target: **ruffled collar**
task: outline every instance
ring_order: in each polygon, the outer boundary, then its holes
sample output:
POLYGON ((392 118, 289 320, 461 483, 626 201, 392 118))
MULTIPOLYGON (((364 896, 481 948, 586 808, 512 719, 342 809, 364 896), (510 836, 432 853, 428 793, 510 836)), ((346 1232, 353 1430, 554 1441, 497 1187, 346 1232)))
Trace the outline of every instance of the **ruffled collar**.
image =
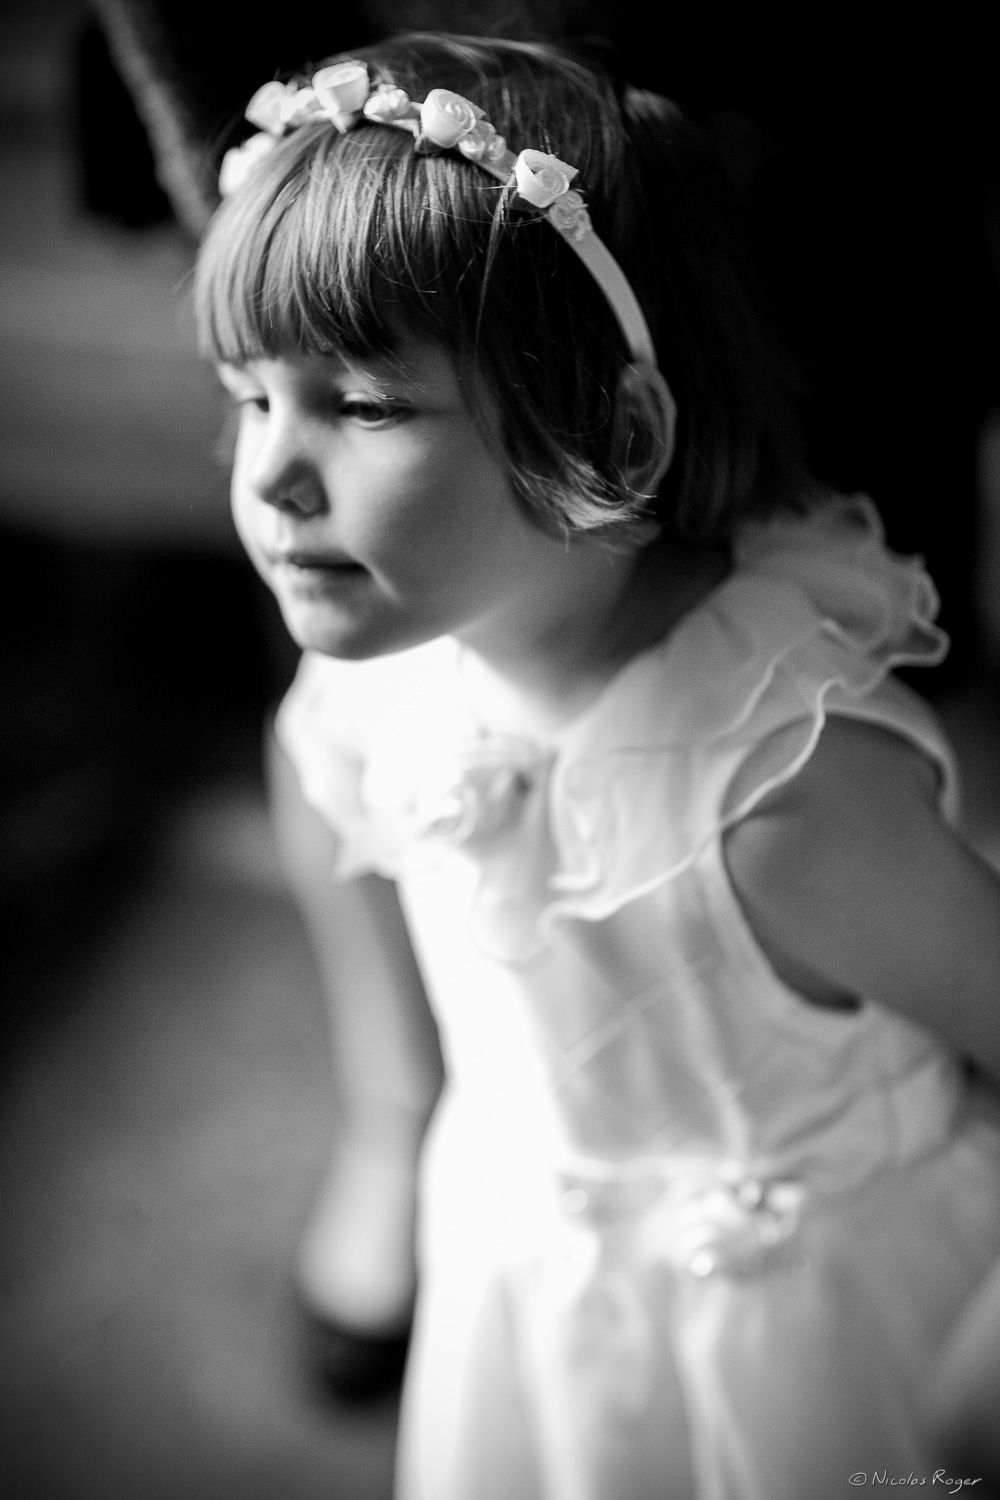
POLYGON ((623 666, 591 706, 550 735, 532 737, 495 732, 464 694, 456 646, 444 641, 408 654, 410 676, 420 654, 428 674, 416 690, 421 712, 409 716, 404 733, 374 735, 365 752, 359 816, 345 861, 398 877, 457 852, 479 866, 476 930, 483 944, 511 959, 529 957, 543 944, 553 921, 566 916, 595 920, 680 873, 721 827, 721 783, 750 747, 785 723, 802 722, 804 746, 815 741, 832 690, 860 699, 897 666, 938 663, 948 640, 934 623, 938 597, 919 559, 897 557, 885 548, 881 522, 870 500, 840 497, 807 514, 744 526, 734 542, 734 569, 670 634, 623 666))
POLYGON ((818 635, 858 661, 870 658, 877 680, 897 665, 937 665, 948 651, 948 638, 934 622, 940 606, 937 593, 920 557, 900 557, 885 548, 883 524, 872 502, 866 496, 835 497, 804 516, 792 515, 742 526, 734 539, 732 572, 662 640, 633 658, 610 682, 595 703, 551 737, 567 754, 591 756, 620 748, 623 737, 632 745, 669 747, 715 739, 731 732, 750 717, 781 664, 818 635))

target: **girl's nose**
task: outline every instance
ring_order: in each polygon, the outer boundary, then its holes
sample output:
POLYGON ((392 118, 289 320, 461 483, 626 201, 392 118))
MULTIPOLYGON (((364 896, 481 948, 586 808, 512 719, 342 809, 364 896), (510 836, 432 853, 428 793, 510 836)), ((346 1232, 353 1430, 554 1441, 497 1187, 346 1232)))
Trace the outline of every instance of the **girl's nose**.
POLYGON ((251 460, 248 476, 250 486, 261 501, 280 510, 304 517, 311 517, 321 513, 327 508, 327 496, 320 469, 313 456, 298 423, 272 413, 251 460))

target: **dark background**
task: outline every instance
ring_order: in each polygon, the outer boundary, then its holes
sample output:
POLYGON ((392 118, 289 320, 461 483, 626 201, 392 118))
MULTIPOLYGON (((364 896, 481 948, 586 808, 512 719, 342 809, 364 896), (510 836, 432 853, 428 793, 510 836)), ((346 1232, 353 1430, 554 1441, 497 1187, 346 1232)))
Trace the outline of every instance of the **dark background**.
POLYGON ((915 681, 941 705, 969 779, 969 830, 988 854, 1000 850, 995 720, 1000 640, 1000 350, 997 96, 987 42, 959 17, 902 25, 895 10, 810 7, 795 23, 709 5, 382 3, 279 9, 258 25, 238 6, 9 0, 0 13, 0 685, 0 906, 7 936, 0 953, 6 1038, 2 1116, 2 1450, 16 1496, 376 1497, 388 1493, 394 1410, 349 1414, 324 1406, 308 1382, 287 1284, 293 1249, 325 1151, 331 1112, 321 1001, 309 953, 277 872, 260 786, 261 725, 293 670, 295 653, 229 530, 220 399, 196 355, 187 294, 196 228, 209 210, 214 166, 255 86, 275 72, 408 25, 558 34, 599 52, 635 82, 673 94, 714 138, 728 165, 778 327, 800 362, 812 462, 831 482, 875 496, 895 547, 927 555, 955 646, 947 665, 915 681))

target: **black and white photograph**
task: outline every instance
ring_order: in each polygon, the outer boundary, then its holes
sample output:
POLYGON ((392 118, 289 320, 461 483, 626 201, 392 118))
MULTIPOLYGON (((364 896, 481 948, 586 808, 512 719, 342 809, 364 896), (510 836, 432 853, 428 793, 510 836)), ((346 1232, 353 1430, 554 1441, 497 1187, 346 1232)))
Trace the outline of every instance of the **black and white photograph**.
POLYGON ((1000 86, 987 15, 856 6, 780 8, 598 0, 292 0, 274 11, 205 0, 5 0, 0 12, 0 981, 0 1484, 8 1500, 834 1500, 889 1489, 1000 1500, 1000 86))

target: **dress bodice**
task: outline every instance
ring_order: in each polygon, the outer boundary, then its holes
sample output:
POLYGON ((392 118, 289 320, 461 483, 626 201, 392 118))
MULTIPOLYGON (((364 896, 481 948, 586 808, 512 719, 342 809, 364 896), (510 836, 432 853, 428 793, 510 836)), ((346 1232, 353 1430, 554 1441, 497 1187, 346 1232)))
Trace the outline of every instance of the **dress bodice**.
POLYGON ((939 661, 946 643, 933 622, 937 598, 919 563, 889 554, 871 504, 855 498, 741 531, 731 574, 659 644, 631 660, 586 712, 544 739, 499 731, 464 688, 459 649, 448 639, 360 665, 307 656, 279 723, 308 794, 340 835, 339 874, 373 870, 397 879, 442 1030, 452 1082, 501 1122, 508 1154, 519 1132, 527 1155, 605 1193, 642 1193, 644 1181, 712 1182, 769 1233, 761 1197, 770 1192, 773 1223, 797 1208, 803 1181, 815 1192, 837 1193, 932 1147, 948 1130, 957 1087, 954 1065, 927 1031, 869 1002, 850 1012, 819 1009, 785 988, 760 951, 730 886, 722 854, 722 833, 807 762, 829 713, 852 715, 906 736, 937 763, 944 816, 955 814, 955 768, 929 709, 890 675, 893 666, 939 661))

